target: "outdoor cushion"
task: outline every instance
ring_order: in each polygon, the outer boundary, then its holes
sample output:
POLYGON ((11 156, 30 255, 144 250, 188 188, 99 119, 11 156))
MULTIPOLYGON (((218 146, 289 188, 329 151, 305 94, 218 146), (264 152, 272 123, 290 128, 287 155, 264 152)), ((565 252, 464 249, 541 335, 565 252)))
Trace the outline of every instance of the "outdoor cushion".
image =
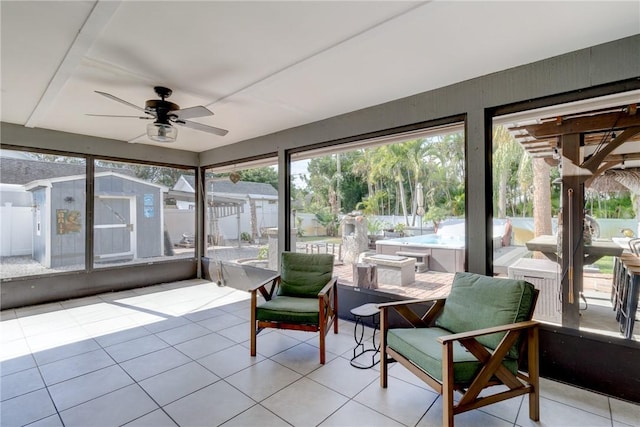
MULTIPOLYGON (((457 333, 519 322, 529 319, 529 312, 534 299, 534 286, 523 280, 504 279, 463 272, 458 272, 455 276, 451 291, 446 300, 442 313, 436 321, 436 326, 457 333)), ((492 349, 496 348, 505 333, 497 333, 476 338, 483 345, 492 349)), ((516 342, 507 355, 512 358, 518 358, 518 346, 516 342)))
POLYGON ((284 296, 279 296, 259 305, 256 310, 256 316, 257 320, 266 321, 272 321, 289 322, 309 324, 319 324, 319 303, 317 298, 300 298, 284 296))
MULTIPOLYGON (((430 328, 411 328, 389 329, 387 336, 387 345, 408 359, 437 380, 442 381, 442 344, 437 341, 438 336, 451 335, 451 331, 436 327, 430 328)), ((474 356, 458 343, 453 344, 454 382, 459 383, 468 383, 472 381, 482 365, 474 356)), ((513 373, 517 373, 517 360, 508 358, 503 361, 503 365, 513 373)))
POLYGON ((281 283, 278 291, 278 295, 284 295, 293 297, 312 298, 317 298, 319 292, 332 279, 334 256, 331 254, 311 254, 286 252, 282 254, 281 265, 281 283))

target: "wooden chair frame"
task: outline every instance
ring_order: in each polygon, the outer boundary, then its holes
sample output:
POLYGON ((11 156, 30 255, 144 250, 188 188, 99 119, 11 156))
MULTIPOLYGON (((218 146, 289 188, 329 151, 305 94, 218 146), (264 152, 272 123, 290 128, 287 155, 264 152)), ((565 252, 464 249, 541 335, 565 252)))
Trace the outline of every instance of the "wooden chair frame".
POLYGON ((325 365, 326 357, 326 351, 325 338, 332 326, 335 334, 338 334, 338 320, 337 277, 332 278, 321 290, 318 294, 319 320, 319 324, 309 324, 266 321, 257 321, 256 316, 257 300, 258 292, 268 301, 275 297, 281 281, 281 276, 277 275, 266 280, 253 288, 249 289, 251 296, 251 331, 250 352, 251 356, 256 356, 257 336, 264 328, 271 328, 319 332, 319 339, 320 363, 325 365))
MULTIPOLYGON (((387 332, 389 328, 389 309, 393 309, 414 327, 430 327, 443 309, 446 298, 403 301, 380 304, 381 342, 380 385, 386 389, 388 381, 388 363, 394 361, 399 363, 430 386, 443 397, 443 426, 454 426, 454 415, 521 395, 529 394, 529 415, 532 420, 539 421, 539 322, 530 320, 501 326, 442 336, 437 339, 442 345, 442 381, 437 380, 411 361, 387 346, 387 332), (470 384, 454 383, 453 358, 453 347, 456 342, 460 343, 481 362, 482 366, 470 384), (516 376, 501 364, 512 345, 524 334, 518 367, 527 354, 528 374, 518 371, 516 376), (498 332, 507 332, 495 350, 491 351, 478 342, 475 338, 498 332), (479 398, 480 392, 486 388, 502 384, 506 385, 508 390, 479 398), (423 304, 429 302, 434 303, 422 317, 409 307, 419 302, 423 304), (458 403, 454 402, 454 390, 460 392, 462 396, 458 403)), ((535 299, 529 317, 531 318, 535 304, 535 299)), ((538 291, 533 298, 537 299, 538 291)))

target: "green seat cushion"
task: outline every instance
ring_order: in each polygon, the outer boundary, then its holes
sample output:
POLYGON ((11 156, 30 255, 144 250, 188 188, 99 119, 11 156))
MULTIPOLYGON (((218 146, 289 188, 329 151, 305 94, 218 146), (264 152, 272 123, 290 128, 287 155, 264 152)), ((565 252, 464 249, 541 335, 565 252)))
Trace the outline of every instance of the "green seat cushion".
POLYGON ((256 311, 256 316, 257 320, 268 321, 297 323, 300 324, 319 324, 319 302, 318 298, 301 298, 285 296, 277 296, 271 300, 266 301, 258 305, 256 311))
MULTIPOLYGON (((442 312, 436 321, 436 326, 457 333, 519 322, 528 320, 534 299, 534 286, 523 280, 504 279, 463 272, 459 272, 455 275, 451 292, 447 298, 442 312)), ((505 333, 499 333, 478 337, 478 341, 488 348, 495 349, 505 333)), ((508 356, 517 359, 518 355, 518 347, 517 342, 509 351, 508 356)))
MULTIPOLYGON (((389 329, 387 336, 387 345, 408 359, 437 380, 442 381, 442 344, 437 341, 438 336, 451 335, 451 331, 436 327, 430 328, 389 329)), ((454 383, 468 383, 472 381, 481 366, 479 361, 459 343, 454 343, 453 350, 454 376, 454 383)), ((517 373, 517 361, 508 357, 502 364, 513 373, 517 373)))
POLYGON ((292 297, 313 298, 317 298, 318 293, 332 279, 334 258, 332 254, 312 254, 284 252, 281 259, 281 281, 278 294, 292 297))

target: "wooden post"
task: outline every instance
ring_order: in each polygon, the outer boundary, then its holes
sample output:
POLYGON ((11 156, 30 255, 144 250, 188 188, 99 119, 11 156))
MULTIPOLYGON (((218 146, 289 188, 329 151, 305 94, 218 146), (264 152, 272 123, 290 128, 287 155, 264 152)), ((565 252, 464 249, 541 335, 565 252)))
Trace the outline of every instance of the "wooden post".
POLYGON ((581 169, 577 165, 581 165, 580 145, 582 138, 581 134, 567 134, 560 137, 563 157, 562 174, 562 220, 563 224, 562 257, 561 261, 562 267, 562 326, 579 329, 579 310, 580 294, 583 284, 584 245, 582 239, 584 200, 584 177, 581 173, 581 169))

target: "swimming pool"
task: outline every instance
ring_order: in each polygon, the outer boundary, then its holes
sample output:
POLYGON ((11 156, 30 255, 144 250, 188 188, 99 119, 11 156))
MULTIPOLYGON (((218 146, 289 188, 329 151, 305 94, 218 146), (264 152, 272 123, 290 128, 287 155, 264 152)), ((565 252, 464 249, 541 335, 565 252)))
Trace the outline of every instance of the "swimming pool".
POLYGON ((386 242, 393 242, 393 244, 412 245, 422 245, 453 248, 465 248, 465 240, 464 236, 429 234, 424 235, 420 235, 407 237, 389 239, 380 241, 381 243, 386 242))
MULTIPOLYGON (((376 253, 391 255, 397 255, 397 252, 411 252, 429 255, 428 268, 433 271, 452 272, 465 271, 464 265, 465 259, 465 229, 466 225, 464 219, 450 219, 442 223, 437 234, 429 234, 380 240, 376 240, 376 253)), ((493 225, 494 247, 499 247, 503 245, 502 241, 508 221, 503 219, 493 219, 493 225)))

